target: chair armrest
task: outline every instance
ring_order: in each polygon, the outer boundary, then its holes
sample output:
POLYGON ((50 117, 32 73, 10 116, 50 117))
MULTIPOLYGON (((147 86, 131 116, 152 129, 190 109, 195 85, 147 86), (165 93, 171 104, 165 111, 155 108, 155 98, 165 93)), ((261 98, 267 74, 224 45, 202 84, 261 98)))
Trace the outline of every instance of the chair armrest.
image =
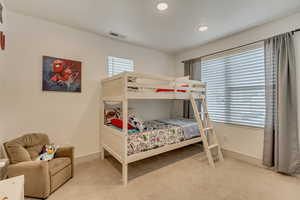
POLYGON ((55 158, 66 157, 70 158, 71 159, 72 171, 72 178, 74 174, 74 147, 61 147, 59 148, 58 149, 55 154, 55 158))
POLYGON ((50 194, 50 179, 48 162, 46 161, 25 161, 27 162, 22 162, 15 164, 9 165, 7 171, 8 171, 8 175, 9 177, 13 177, 17 176, 24 175, 25 179, 25 192, 26 196, 31 196, 35 197, 44 198, 48 197, 50 194))
POLYGON ((71 158, 72 162, 73 161, 74 155, 74 147, 61 147, 59 148, 58 148, 55 154, 55 158, 63 157, 67 157, 71 158))

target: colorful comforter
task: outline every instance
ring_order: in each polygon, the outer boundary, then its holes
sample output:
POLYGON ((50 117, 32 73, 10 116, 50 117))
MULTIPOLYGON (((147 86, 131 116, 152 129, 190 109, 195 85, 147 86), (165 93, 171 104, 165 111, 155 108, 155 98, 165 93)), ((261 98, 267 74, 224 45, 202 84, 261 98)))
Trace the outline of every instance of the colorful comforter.
POLYGON ((200 136, 200 134, 197 123, 195 120, 187 119, 170 119, 166 120, 160 120, 161 122, 166 123, 172 125, 181 127, 183 130, 184 136, 186 140, 191 139, 195 137, 200 136))
POLYGON ((198 125, 191 121, 181 120, 163 120, 157 121, 149 121, 144 123, 146 132, 141 132, 129 134, 128 139, 128 156, 133 154, 142 152, 161 147, 167 145, 178 143, 182 141, 190 139, 194 137, 200 136, 198 129, 194 129, 198 125))

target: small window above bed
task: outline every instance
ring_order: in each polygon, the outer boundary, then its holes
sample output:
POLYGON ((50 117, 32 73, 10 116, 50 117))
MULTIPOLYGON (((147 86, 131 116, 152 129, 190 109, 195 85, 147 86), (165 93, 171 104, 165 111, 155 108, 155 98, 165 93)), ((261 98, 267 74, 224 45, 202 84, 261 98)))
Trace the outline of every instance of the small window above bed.
POLYGON ((134 61, 130 59, 121 58, 110 56, 108 56, 108 65, 107 63, 108 71, 108 76, 110 77, 119 74, 123 72, 133 72, 134 70, 134 61))

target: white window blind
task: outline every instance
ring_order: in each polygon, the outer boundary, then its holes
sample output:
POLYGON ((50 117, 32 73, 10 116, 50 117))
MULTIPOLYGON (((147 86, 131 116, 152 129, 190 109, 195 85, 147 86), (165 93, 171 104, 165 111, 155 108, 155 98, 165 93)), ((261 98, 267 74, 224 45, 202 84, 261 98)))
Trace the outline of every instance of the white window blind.
POLYGON ((108 76, 110 77, 118 74, 124 72, 133 72, 134 70, 134 64, 133 60, 121 58, 109 56, 108 59, 108 76))
POLYGON ((237 51, 224 55, 210 59, 206 59, 201 62, 201 77, 202 81, 207 83, 207 94, 208 108, 212 120, 218 122, 259 127, 264 127, 265 113, 265 74, 264 61, 265 59, 263 46, 253 48, 241 51, 237 51))

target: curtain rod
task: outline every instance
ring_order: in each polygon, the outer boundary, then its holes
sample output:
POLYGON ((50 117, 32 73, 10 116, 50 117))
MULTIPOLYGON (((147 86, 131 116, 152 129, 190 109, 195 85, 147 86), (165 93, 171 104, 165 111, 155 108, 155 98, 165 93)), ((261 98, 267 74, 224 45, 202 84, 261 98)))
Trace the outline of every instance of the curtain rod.
POLYGON ((299 29, 296 29, 290 32, 293 34, 300 31, 300 27, 299 29))
MULTIPOLYGON (((210 56, 221 53, 228 51, 234 50, 235 49, 244 47, 250 45, 255 44, 261 42, 262 42, 266 39, 263 39, 253 42, 245 44, 235 47, 219 51, 217 51, 213 53, 208 54, 197 58, 186 60, 181 62, 183 63, 187 61, 200 59, 204 57, 210 56)), ((300 31, 300 27, 299 29, 296 29, 290 32, 293 34, 300 31)))

